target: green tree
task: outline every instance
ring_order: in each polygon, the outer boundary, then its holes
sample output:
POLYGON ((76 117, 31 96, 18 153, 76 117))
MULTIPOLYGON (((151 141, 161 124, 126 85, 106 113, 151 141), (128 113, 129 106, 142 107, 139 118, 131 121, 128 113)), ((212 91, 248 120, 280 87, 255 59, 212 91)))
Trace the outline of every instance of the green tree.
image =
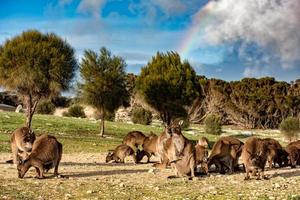
POLYGON ((220 135, 222 132, 221 122, 221 118, 218 116, 211 114, 209 115, 205 118, 204 125, 205 132, 209 134, 220 135))
POLYGON ((12 38, 12 39, 6 41, 0 49, 0 85, 9 90, 15 90, 22 99, 24 106, 26 109, 26 126, 29 127, 31 126, 32 117, 36 109, 38 103, 41 98, 48 98, 58 95, 60 92, 68 89, 78 67, 76 60, 74 57, 74 51, 68 43, 56 35, 52 33, 43 34, 35 30, 30 30, 12 38))
POLYGON ((126 89, 126 74, 125 72, 126 62, 120 57, 110 55, 112 54, 104 47, 100 49, 100 53, 99 55, 95 52, 87 49, 84 53, 84 57, 80 65, 80 71, 83 82, 79 86, 79 92, 81 97, 84 102, 96 108, 100 114, 101 123, 100 126, 100 135, 103 136, 104 132, 104 125, 105 113, 109 112, 113 113, 116 109, 122 105, 128 104, 129 99, 129 95, 126 89))
POLYGON ((139 106, 135 107, 134 107, 131 114, 131 119, 133 123, 138 124, 149 125, 152 121, 152 113, 149 111, 141 107, 137 107, 139 106))
POLYGON ((286 138, 288 138, 291 142, 292 138, 297 138, 300 131, 300 124, 299 119, 298 119, 294 117, 287 117, 286 119, 282 120, 282 121, 279 126, 280 131, 284 134, 286 138))
POLYGON ((191 66, 187 61, 182 62, 178 53, 174 52, 160 53, 158 52, 146 66, 142 68, 141 74, 136 81, 136 89, 144 98, 145 102, 153 108, 159 113, 160 117, 165 123, 169 124, 171 120, 177 117, 185 117, 187 113, 184 107, 190 105, 198 94, 196 76, 195 72, 191 66))

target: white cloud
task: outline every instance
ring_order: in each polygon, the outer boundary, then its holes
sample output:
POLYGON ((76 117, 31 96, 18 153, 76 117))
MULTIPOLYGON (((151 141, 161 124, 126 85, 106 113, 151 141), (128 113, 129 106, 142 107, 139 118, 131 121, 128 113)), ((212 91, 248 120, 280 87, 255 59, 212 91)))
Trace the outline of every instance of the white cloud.
MULTIPOLYGON (((205 26, 204 33, 204 37, 210 44, 215 45, 231 42, 239 42, 241 41, 247 44, 255 43, 266 52, 270 53, 270 55, 262 59, 278 59, 283 68, 289 68, 294 66, 296 62, 300 60, 300 0, 217 0, 212 0, 199 13, 208 12, 212 19, 210 23, 205 26)), ((241 50, 241 57, 243 54, 243 50, 241 50)), ((248 69, 246 74, 250 73, 248 69)))
POLYGON ((88 13, 93 15, 96 19, 100 19, 101 15, 102 8, 105 4, 108 1, 106 0, 81 0, 79 5, 77 9, 78 12, 83 13, 88 13))

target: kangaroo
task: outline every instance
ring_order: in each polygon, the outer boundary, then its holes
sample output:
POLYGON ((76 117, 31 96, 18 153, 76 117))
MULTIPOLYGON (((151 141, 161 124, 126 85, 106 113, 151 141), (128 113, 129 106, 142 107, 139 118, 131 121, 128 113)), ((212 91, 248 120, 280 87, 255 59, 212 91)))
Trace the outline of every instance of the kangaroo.
POLYGON ((262 140, 266 143, 268 150, 269 154, 268 155, 268 160, 267 160, 269 168, 274 168, 272 167, 276 165, 276 162, 280 167, 284 166, 282 165, 287 162, 287 154, 282 147, 278 141, 274 139, 270 138, 266 138, 262 140))
POLYGON ((208 172, 208 167, 207 162, 208 156, 208 152, 205 146, 200 145, 199 142, 198 143, 195 147, 195 162, 196 166, 201 165, 201 168, 203 172, 207 174, 208 172))
POLYGON ((229 169, 230 174, 234 172, 234 168, 239 165, 238 164, 238 160, 242 152, 243 147, 244 143, 239 140, 235 138, 227 136, 228 137, 222 137, 214 144, 211 152, 208 159, 208 169, 214 163, 217 169, 220 173, 225 173, 225 167, 229 169))
POLYGON ((106 163, 111 162, 109 161, 113 160, 118 163, 124 163, 124 161, 125 157, 129 156, 133 156, 134 162, 137 163, 137 161, 136 156, 134 151, 130 146, 123 144, 119 145, 118 145, 113 152, 108 152, 108 153, 106 157, 106 163))
POLYGON ((145 139, 146 139, 146 137, 142 132, 138 131, 132 131, 128 133, 124 138, 122 143, 129 146, 134 150, 136 151, 138 147, 138 146, 143 144, 145 139))
POLYGON ((300 140, 294 142, 292 142, 286 146, 285 150, 288 154, 288 164, 292 167, 290 168, 294 168, 297 166, 295 165, 300 165, 300 140))
POLYGON ((197 144, 206 148, 209 148, 209 140, 205 137, 201 137, 198 141, 198 143, 197 144))
POLYGON ((158 136, 151 132, 149 136, 145 139, 143 144, 142 146, 143 150, 137 154, 137 162, 141 161, 145 155, 146 155, 148 159, 147 162, 148 163, 150 162, 150 158, 151 156, 156 154, 157 152, 157 148, 158 136))
POLYGON ((245 167, 246 173, 245 180, 249 180, 250 178, 250 173, 251 171, 253 175, 257 175, 257 180, 261 179, 262 178, 266 179, 267 178, 264 174, 264 170, 268 157, 269 152, 268 149, 268 145, 263 139, 259 139, 255 137, 250 137, 245 143, 242 153, 242 159, 245 167))
POLYGON ((164 150, 166 154, 167 159, 170 161, 171 166, 174 170, 175 174, 176 177, 181 176, 189 175, 192 177, 196 176, 195 175, 194 170, 196 165, 195 154, 195 148, 191 142, 186 138, 182 135, 181 129, 182 121, 178 122, 180 123, 173 122, 170 126, 171 133, 171 137, 169 137, 164 145, 164 150))
POLYGON ((62 144, 58 142, 56 138, 54 136, 46 135, 48 134, 43 134, 36 139, 32 147, 32 151, 30 155, 23 161, 20 161, 20 162, 17 167, 18 171, 18 176, 19 178, 23 178, 26 173, 31 166, 35 167, 37 175, 35 176, 38 178, 44 178, 43 174, 45 170, 47 171, 52 168, 54 167, 54 175, 58 177, 58 168, 62 155, 62 144))
POLYGON ((166 168, 169 163, 169 160, 166 153, 165 149, 165 145, 167 141, 171 136, 172 134, 171 130, 171 126, 169 126, 165 124, 165 128, 162 134, 159 136, 158 137, 156 145, 156 150, 160 160, 160 163, 158 163, 154 164, 155 167, 160 168, 166 168))
MULTIPOLYGON (((17 165, 20 160, 22 160, 26 159, 29 155, 32 149, 32 146, 36 138, 36 137, 33 131, 30 129, 26 127, 23 127, 16 129, 11 135, 10 143, 13 156, 13 163, 17 165)), ((12 161, 7 161, 8 163, 12 161)))

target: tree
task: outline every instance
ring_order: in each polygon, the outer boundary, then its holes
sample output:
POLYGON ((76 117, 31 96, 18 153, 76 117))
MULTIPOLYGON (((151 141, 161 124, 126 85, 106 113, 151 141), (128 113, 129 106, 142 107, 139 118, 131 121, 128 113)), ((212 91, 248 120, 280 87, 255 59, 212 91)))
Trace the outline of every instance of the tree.
POLYGON ((120 57, 110 55, 112 54, 104 47, 100 49, 100 53, 99 55, 95 52, 91 50, 86 50, 84 53, 84 57, 80 65, 80 71, 83 82, 79 84, 79 92, 81 97, 84 102, 96 108, 100 114, 101 123, 100 126, 100 135, 103 136, 104 134, 104 123, 105 113, 108 112, 113 113, 116 109, 122 105, 128 104, 129 99, 129 95, 126 89, 126 74, 125 72, 126 62, 120 57))
POLYGON ((12 38, 12 39, 6 41, 0 49, 0 84, 7 89, 16 91, 18 95, 22 98, 24 106, 26 109, 26 126, 29 127, 31 126, 32 117, 36 109, 38 103, 41 98, 47 98, 57 96, 60 92, 68 89, 78 67, 76 60, 74 57, 74 51, 68 43, 56 35, 52 33, 43 34, 35 30, 30 30, 12 38))
POLYGON ((160 117, 165 123, 169 124, 171 120, 177 117, 185 117, 187 113, 184 106, 190 105, 198 94, 196 76, 195 72, 191 66, 187 61, 182 62, 178 53, 174 52, 160 53, 158 52, 147 65, 143 67, 140 75, 136 81, 136 89, 144 98, 145 102, 148 104, 159 113, 160 117))
POLYGON ((285 119, 281 121, 279 128, 280 130, 285 136, 287 138, 291 141, 292 138, 297 138, 298 135, 300 131, 300 124, 299 119, 298 119, 294 117, 288 117, 285 119))
POLYGON ((222 131, 221 122, 221 118, 218 116, 212 114, 208 115, 205 119, 204 124, 205 125, 204 129, 205 127, 205 132, 209 134, 220 135, 221 135, 222 131))

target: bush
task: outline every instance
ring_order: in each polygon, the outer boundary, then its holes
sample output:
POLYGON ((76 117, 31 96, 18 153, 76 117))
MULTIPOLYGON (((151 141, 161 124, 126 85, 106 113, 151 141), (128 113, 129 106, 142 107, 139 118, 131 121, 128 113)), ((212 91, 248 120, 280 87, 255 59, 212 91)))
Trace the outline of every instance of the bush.
POLYGON ((113 112, 106 112, 104 118, 105 120, 110 121, 114 121, 115 119, 115 113, 113 112))
POLYGON ((152 121, 152 113, 150 111, 143 109, 145 108, 140 107, 136 107, 134 108, 133 109, 131 115, 131 119, 133 123, 138 124, 149 125, 152 121))
POLYGON ((44 100, 40 102, 39 101, 37 108, 36 107, 36 112, 39 114, 53 114, 56 108, 54 104, 49 100, 44 100))
POLYGON ((205 119, 204 124, 205 128, 205 132, 209 134, 220 135, 222 132, 221 122, 221 118, 219 116, 213 115, 208 115, 205 119))
POLYGON ((286 119, 282 120, 282 121, 279 126, 280 131, 282 132, 287 139, 292 140, 293 138, 297 138, 300 131, 300 124, 299 119, 298 119, 294 117, 287 117, 286 119))
POLYGON ((78 105, 73 105, 75 106, 71 106, 68 110, 68 112, 64 112, 63 115, 63 116, 70 117, 77 117, 84 118, 86 117, 84 111, 83 107, 78 105))

